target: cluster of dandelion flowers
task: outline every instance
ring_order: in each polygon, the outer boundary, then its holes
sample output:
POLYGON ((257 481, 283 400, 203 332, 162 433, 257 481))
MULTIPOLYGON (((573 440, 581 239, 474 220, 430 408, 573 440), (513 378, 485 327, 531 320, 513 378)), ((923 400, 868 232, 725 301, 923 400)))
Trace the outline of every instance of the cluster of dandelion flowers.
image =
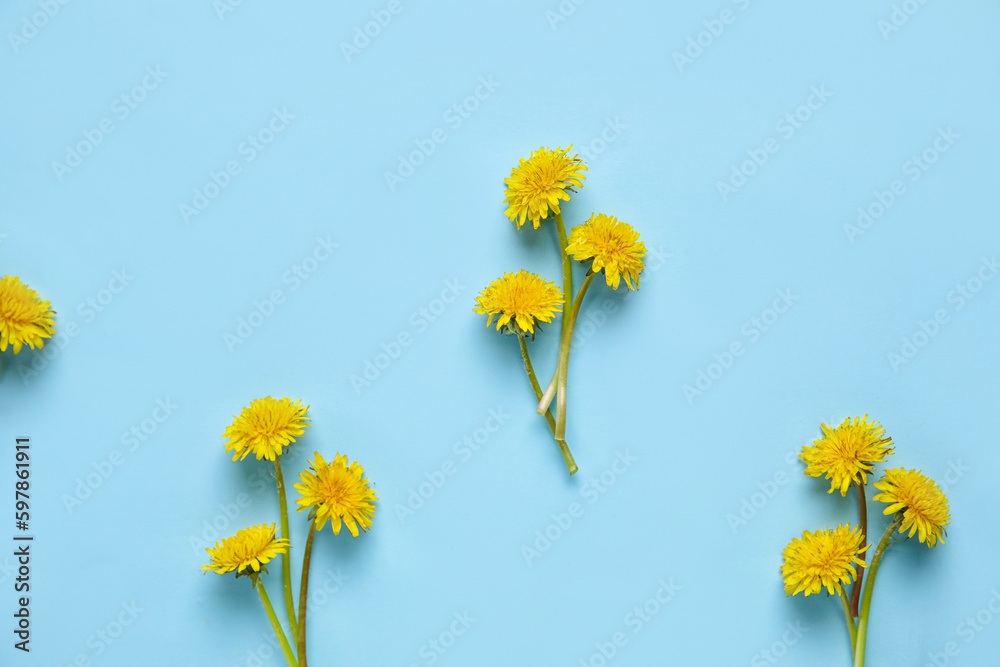
POLYGON ((260 572, 265 564, 279 555, 287 552, 290 547, 289 540, 276 538, 275 523, 249 527, 239 531, 233 536, 216 543, 215 547, 206 549, 212 562, 202 566, 202 571, 213 571, 220 574, 236 571, 238 575, 260 572))
POLYGON ((872 471, 873 465, 884 461, 886 456, 893 453, 892 439, 885 436, 884 428, 877 422, 869 422, 867 414, 863 417, 848 418, 836 429, 822 423, 823 438, 814 441, 813 446, 805 446, 799 457, 807 463, 805 474, 814 477, 824 476, 831 481, 830 494, 837 488, 844 496, 852 482, 862 486, 865 482, 865 475, 872 471))
POLYGON ((520 270, 515 273, 506 273, 486 287, 478 297, 474 312, 488 315, 487 326, 491 326, 494 317, 498 317, 496 328, 521 335, 534 335, 536 322, 551 322, 555 314, 561 311, 563 306, 563 296, 559 287, 535 274, 524 270, 520 270))
POLYGON ((224 432, 223 437, 229 439, 226 448, 226 452, 233 452, 233 461, 242 460, 252 452, 258 460, 265 458, 270 461, 276 461, 283 451, 284 447, 295 441, 296 437, 301 436, 308 425, 309 418, 305 416, 309 406, 302 406, 300 401, 293 402, 288 398, 276 399, 269 396, 251 402, 224 432))
POLYGON ((623 277, 629 290, 639 288, 639 276, 644 267, 645 247, 634 228, 612 216, 594 213, 585 223, 576 227, 571 231, 566 252, 578 261, 592 260, 592 273, 603 272, 608 285, 614 289, 618 288, 623 277))
POLYGON ((311 469, 300 472, 300 482, 293 487, 303 495, 295 501, 301 506, 297 510, 313 509, 315 513, 314 523, 317 530, 321 530, 329 518, 334 535, 339 535, 342 525, 346 526, 353 537, 357 537, 360 531, 367 531, 371 526, 374 510, 374 501, 378 499, 364 475, 364 470, 358 462, 349 463, 346 455, 337 454, 332 462, 326 462, 317 451, 314 459, 310 464, 311 469))
POLYGON ((824 529, 816 532, 804 531, 802 538, 793 539, 784 550, 784 563, 781 568, 785 586, 786 595, 795 595, 801 592, 807 597, 824 589, 833 596, 842 586, 852 583, 856 565, 865 565, 858 555, 863 553, 866 547, 862 547, 863 536, 858 528, 844 524, 835 529, 824 529))
POLYGON ((909 531, 908 537, 913 537, 916 533, 920 542, 925 543, 930 549, 940 541, 943 545, 947 526, 950 520, 949 504, 947 498, 934 481, 924 475, 918 470, 909 470, 902 468, 894 468, 885 471, 883 479, 873 485, 882 492, 873 497, 873 500, 888 503, 888 507, 883 510, 884 515, 902 512, 902 522, 899 528, 900 533, 909 531))
POLYGON ((44 347, 44 339, 48 339, 55 333, 54 322, 54 312, 49 301, 41 299, 37 292, 21 282, 17 276, 4 276, 0 281, 0 351, 6 351, 9 345, 17 355, 25 344, 32 349, 44 347))
POLYGON ((522 158, 505 181, 506 191, 504 202, 508 205, 506 216, 520 228, 529 219, 537 230, 541 220, 548 217, 549 213, 560 214, 560 200, 567 201, 571 198, 566 190, 573 191, 573 187, 582 187, 582 181, 587 177, 582 173, 588 169, 577 155, 569 156, 572 145, 565 149, 560 147, 555 150, 542 147, 532 153, 528 159, 522 158))

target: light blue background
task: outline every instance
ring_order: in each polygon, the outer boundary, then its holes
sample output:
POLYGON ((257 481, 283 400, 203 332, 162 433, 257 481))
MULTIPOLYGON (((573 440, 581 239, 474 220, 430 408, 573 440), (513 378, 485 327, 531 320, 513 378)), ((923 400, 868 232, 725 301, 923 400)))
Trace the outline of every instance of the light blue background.
MULTIPOLYGON (((313 590, 339 570, 341 587, 310 614, 310 652, 316 665, 429 665, 420 649, 466 611, 476 620, 436 665, 579 665, 620 630, 629 638, 610 665, 850 664, 841 612, 835 600, 783 596, 779 571, 782 548, 802 531, 853 520, 856 503, 833 496, 785 457, 819 436, 819 426, 868 412, 896 440, 895 465, 921 468, 947 485, 954 518, 946 546, 930 551, 913 541, 891 548, 878 582, 869 641, 870 665, 922 665, 953 640, 961 651, 949 665, 992 665, 1000 645, 1000 621, 963 636, 956 626, 986 607, 996 588, 997 345, 1000 280, 988 282, 961 310, 947 296, 1000 250, 996 203, 999 8, 992 2, 927 3, 885 38, 878 27, 894 13, 891 0, 805 5, 792 2, 584 3, 556 24, 559 2, 402 2, 402 11, 349 63, 340 49, 387 3, 242 3, 220 17, 210 1, 68 3, 17 48, 10 40, 41 5, 18 0, 3 5, 0 215, 2 273, 18 275, 53 303, 60 331, 79 328, 49 355, 5 353, 0 390, 3 480, 12 485, 14 436, 33 439, 33 652, 27 657, 9 646, 14 598, 9 573, 0 586, 0 663, 63 666, 82 656, 94 665, 249 665, 265 643, 267 621, 246 581, 199 573, 206 556, 190 543, 243 492, 251 501, 222 533, 278 518, 272 489, 259 493, 263 464, 229 462, 220 434, 249 400, 271 394, 307 402, 314 425, 287 455, 289 479, 315 450, 360 460, 381 497, 372 531, 356 540, 325 531, 317 540, 313 590), (478 291, 504 271, 526 268, 559 279, 552 227, 516 233, 503 215, 503 177, 535 147, 572 144, 591 152, 587 182, 564 210, 571 225, 600 210, 630 222, 667 261, 650 260, 640 292, 626 297, 596 283, 582 317, 612 303, 620 307, 573 349, 568 438, 582 470, 571 480, 533 404, 514 340, 491 333, 471 310, 478 291), (716 185, 771 136, 780 148, 725 202, 716 185), (585 513, 530 566, 521 550, 575 501, 585 513), (233 159, 242 170, 200 214, 185 222, 178 209, 233 159), (877 222, 850 242, 844 228, 898 178, 907 188, 877 222), (440 127, 447 139, 393 191, 383 175, 440 127), (114 130, 61 181, 51 165, 107 118, 114 130), (960 136, 916 183, 903 169, 944 127, 960 136), (942 308, 949 319, 912 359, 893 368, 888 357, 942 308), (159 398, 180 406, 135 452, 121 443, 122 434, 151 416, 159 398), (737 340, 746 352, 690 403, 682 391, 737 340), (414 515, 401 520, 397 508, 448 460, 457 470, 414 515), (117 449, 125 461, 70 513, 63 499, 117 449), (673 59, 726 8, 734 20, 681 72, 673 59), (350 380, 402 333, 411 341, 371 385, 355 390, 350 380), (233 351, 224 339, 275 289, 284 301, 233 351), (797 300, 755 343, 741 330, 787 288, 797 300), (635 634, 625 616, 656 593, 660 579, 682 588, 635 634), (239 146, 285 108, 295 117, 252 162, 239 146), (814 85, 833 94, 789 139, 775 125, 807 101, 814 85), (340 246, 296 290, 285 275, 315 251, 319 237, 340 246), (789 477, 744 526, 726 521, 778 472, 789 477), (444 114, 476 91, 481 76, 501 84, 457 128, 444 114), (485 425, 490 410, 502 411, 505 424, 465 461, 453 447, 485 425), (141 83, 148 66, 167 75, 124 119, 114 101, 141 83), (623 451, 638 460, 591 504, 587 482, 607 469, 623 451), (143 610, 109 647, 92 638, 132 602, 143 610), (123 268, 133 278, 98 314, 87 307, 123 268), (794 645, 782 645, 788 623, 809 629, 794 645), (610 120, 626 127, 602 148, 598 140, 610 120), (435 303, 450 282, 459 286, 454 304, 435 303), (783 658, 770 664, 759 653, 776 645, 783 658)), ((548 330, 532 346, 541 376, 552 370, 556 340, 548 330)), ((292 536, 301 546, 306 523, 298 514, 292 536)))

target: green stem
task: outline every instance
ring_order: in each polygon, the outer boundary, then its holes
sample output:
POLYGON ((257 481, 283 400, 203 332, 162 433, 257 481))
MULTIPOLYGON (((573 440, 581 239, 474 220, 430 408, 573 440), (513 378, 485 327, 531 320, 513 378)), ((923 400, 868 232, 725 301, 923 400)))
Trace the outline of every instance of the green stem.
MULTIPOLYGON (((867 506, 863 480, 862 483, 855 482, 858 491, 859 513, 859 522, 861 537, 861 548, 865 547, 868 527, 867 512, 867 506)), ((850 610, 853 618, 857 618, 859 613, 859 606, 860 596, 862 588, 865 568, 863 565, 856 565, 856 577, 852 589, 850 601, 850 610)), ((862 556, 863 561, 866 557, 862 556)))
POLYGON ((304 553, 302 569, 302 577, 299 595, 298 624, 299 629, 298 640, 298 654, 301 667, 307 667, 306 648, 306 632, 307 626, 306 619, 308 596, 308 585, 311 561, 311 553, 316 530, 315 521, 311 518, 304 553))
MULTIPOLYGON (((542 399, 542 391, 538 382, 529 354, 528 348, 525 340, 523 336, 518 335, 521 351, 527 373, 537 401, 542 399)), ((560 440, 556 440, 568 468, 570 476, 575 474, 579 469, 565 440, 560 440)), ((551 432, 555 435, 556 429, 556 423, 551 411, 547 409, 544 416, 549 426, 551 432)))
POLYGON ((842 585, 838 584, 838 595, 841 601, 849 633, 852 655, 855 649, 857 638, 857 628, 855 620, 851 613, 850 604, 842 585))
MULTIPOLYGON (((291 584, 290 557, 287 551, 282 554, 282 583, 287 614, 292 638, 296 641, 298 630, 291 584)), ((279 500, 281 527, 281 537, 290 540, 291 538, 288 527, 288 514, 286 494, 282 471, 279 458, 274 459, 279 500)))
POLYGON ((258 592, 263 605, 267 614, 273 630, 281 646, 284 655, 289 667, 299 667, 297 662, 284 632, 277 617, 258 573, 251 574, 251 581, 258 592))
POLYGON ((561 334, 564 334, 567 326, 566 317, 566 313, 570 312, 573 302, 573 287, 572 264, 569 256, 566 251, 568 244, 568 239, 564 223, 561 212, 555 213, 555 218, 559 241, 563 272, 563 317, 561 321, 561 334))
POLYGON ((858 628, 855 649, 854 667, 864 667, 866 638, 872 597, 876 575, 880 562, 893 534, 901 525, 903 518, 902 512, 897 512, 896 516, 885 532, 878 545, 868 568, 868 575, 864 590, 858 622, 858 628))
POLYGON ((556 423, 556 430, 554 436, 557 440, 565 439, 566 413, 566 400, 569 357, 573 334, 580 307, 588 289, 596 274, 590 272, 585 279, 574 301, 560 345, 557 367, 552 379, 542 398, 536 411, 541 415, 547 410, 553 398, 553 394, 557 394, 556 423))

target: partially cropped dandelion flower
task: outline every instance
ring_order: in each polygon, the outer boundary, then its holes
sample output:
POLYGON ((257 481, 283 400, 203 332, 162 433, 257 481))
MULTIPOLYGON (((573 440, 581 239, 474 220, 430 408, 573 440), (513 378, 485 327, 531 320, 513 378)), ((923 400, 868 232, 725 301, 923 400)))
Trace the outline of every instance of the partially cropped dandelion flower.
POLYGON ((17 276, 4 276, 0 281, 0 351, 6 351, 7 347, 12 345, 14 354, 18 354, 24 344, 33 349, 44 347, 44 339, 50 338, 55 333, 53 317, 55 314, 49 301, 41 299, 36 291, 21 283, 17 276))
POLYGON ((617 289, 623 277, 630 290, 639 288, 639 276, 644 267, 645 245, 639 238, 639 234, 628 224, 621 222, 612 216, 594 213, 585 223, 574 228, 569 235, 566 252, 581 262, 593 258, 592 271, 596 273, 603 271, 608 285, 617 289))
POLYGON ((311 469, 300 472, 300 483, 293 485, 303 496, 296 500, 300 511, 315 507, 316 530, 322 530, 328 518, 335 535, 339 533, 343 522, 354 537, 359 536, 359 530, 366 531, 370 528, 374 511, 374 501, 378 499, 363 476, 364 470, 357 461, 348 465, 346 455, 337 454, 332 462, 327 463, 317 451, 314 460, 310 464, 311 469))
POLYGON ((553 319, 555 313, 562 310, 562 294, 559 287, 535 274, 520 269, 517 273, 506 273, 486 287, 478 297, 474 312, 488 315, 487 327, 491 325, 494 317, 499 316, 496 327, 498 331, 505 327, 509 332, 521 335, 534 334, 536 321, 548 323, 553 319))
POLYGON ((806 597, 820 592, 824 587, 831 596, 837 591, 837 585, 850 585, 855 575, 855 565, 865 565, 864 561, 858 557, 868 547, 861 547, 863 537, 858 528, 844 524, 835 529, 824 529, 816 532, 804 531, 801 539, 793 539, 785 549, 782 570, 786 595, 794 595, 804 591, 806 597))
POLYGON ((813 446, 805 446, 799 457, 807 463, 805 474, 814 477, 824 476, 831 481, 830 494, 837 488, 844 496, 852 483, 865 484, 865 475, 873 469, 873 464, 883 462, 886 456, 894 452, 892 439, 885 436, 884 429, 878 422, 869 422, 866 414, 863 418, 855 417, 853 421, 849 418, 835 429, 823 423, 821 427, 825 437, 814 441, 813 446))
POLYGON ((518 229, 529 219, 537 230, 541 220, 547 218, 550 212, 554 214, 560 213, 560 200, 570 200, 567 190, 573 191, 573 187, 581 187, 587 168, 577 156, 568 156, 571 145, 566 149, 558 148, 554 151, 544 147, 534 151, 528 159, 521 159, 518 166, 513 169, 509 178, 505 178, 506 194, 504 202, 508 204, 506 214, 509 219, 517 224, 518 229))
POLYGON ((285 446, 295 441, 295 437, 302 435, 309 419, 305 416, 308 406, 301 406, 301 401, 292 402, 289 398, 276 399, 269 396, 251 402, 224 432, 223 437, 230 439, 225 448, 227 452, 234 451, 233 460, 242 460, 250 453, 254 454, 258 460, 265 458, 270 461, 275 461, 282 453, 285 446))
POLYGON ((894 468, 885 471, 883 479, 873 485, 883 493, 875 495, 873 500, 889 503, 883 514, 903 513, 903 520, 898 532, 902 533, 909 530, 908 538, 918 533, 918 540, 932 549, 939 541, 944 545, 945 528, 950 520, 949 504, 947 498, 934 481, 924 475, 918 470, 907 470, 903 468, 894 468))
POLYGON ((287 552, 290 547, 288 539, 276 539, 275 534, 275 524, 262 524, 240 530, 233 536, 216 543, 215 547, 206 549, 212 561, 200 568, 204 571, 213 571, 220 574, 236 571, 238 575, 261 571, 263 565, 279 555, 287 552))

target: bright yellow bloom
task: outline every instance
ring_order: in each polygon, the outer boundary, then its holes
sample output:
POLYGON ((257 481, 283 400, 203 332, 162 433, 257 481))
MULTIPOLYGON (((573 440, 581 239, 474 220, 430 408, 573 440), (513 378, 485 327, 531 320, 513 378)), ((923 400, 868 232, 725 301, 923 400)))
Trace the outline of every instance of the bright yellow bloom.
POLYGON ((230 439, 226 446, 226 452, 234 451, 233 460, 243 460, 250 452, 254 453, 257 459, 265 458, 270 461, 275 461, 282 453, 285 446, 295 441, 295 437, 302 435, 309 419, 304 416, 309 406, 300 406, 301 401, 292 402, 289 398, 277 399, 270 397, 253 400, 224 432, 223 437, 230 439))
POLYGON ((476 313, 489 315, 487 326, 491 325, 494 316, 500 316, 497 322, 497 330, 506 327, 509 332, 521 335, 534 334, 535 321, 550 323, 556 313, 562 310, 562 293, 559 287, 535 274, 520 269, 517 273, 507 273, 487 286, 477 298, 477 306, 473 309, 476 313))
POLYGON ((867 482, 865 475, 871 471, 874 463, 884 462, 886 456, 894 452, 892 439, 885 436, 883 427, 877 422, 868 423, 868 414, 863 417, 856 417, 853 422, 848 417, 836 430, 822 423, 824 438, 815 440, 813 446, 804 446, 799 458, 808 463, 804 474, 815 477, 824 476, 832 482, 829 493, 838 488, 844 496, 853 481, 861 485, 867 482))
POLYGON ((321 530, 329 518, 335 535, 339 534, 343 520, 353 537, 359 536, 359 527, 364 532, 370 528, 374 511, 374 502, 378 498, 368 484, 368 480, 363 478, 364 470, 356 461, 348 466, 346 455, 337 454, 332 462, 327 463, 317 451, 314 460, 310 464, 311 469, 300 472, 300 484, 293 485, 303 496, 295 501, 300 505, 299 511, 309 508, 315 508, 316 529, 321 530))
POLYGON ((0 351, 5 351, 10 344, 13 348, 13 353, 18 354, 25 343, 32 349, 44 347, 44 339, 49 338, 54 334, 54 312, 49 301, 41 299, 36 291, 21 283, 17 276, 4 276, 0 281, 0 351))
POLYGON ((506 180, 506 195, 504 202, 509 204, 505 215, 520 228, 526 219, 531 220, 535 229, 539 227, 541 220, 547 218, 550 211, 554 214, 560 213, 560 200, 570 200, 567 190, 574 191, 573 187, 582 187, 582 182, 586 177, 582 172, 588 169, 577 156, 568 157, 572 144, 566 149, 558 148, 554 151, 543 147, 533 152, 527 160, 522 158, 506 180))
POLYGON ((793 539, 784 550, 784 563, 782 567, 786 595, 794 595, 804 591, 806 597, 819 592, 825 587, 830 595, 837 593, 837 584, 846 585, 852 582, 856 572, 854 565, 865 565, 864 561, 857 556, 868 548, 860 546, 863 540, 860 529, 844 524, 833 530, 827 529, 814 532, 804 531, 801 539, 793 539))
POLYGON ((629 289, 639 289, 639 276, 644 267, 643 258, 646 254, 646 249, 637 232, 629 225, 619 221, 613 216, 595 213, 585 223, 574 228, 569 235, 566 252, 581 261, 593 258, 592 270, 595 274, 603 270, 608 285, 617 289, 623 276, 629 289))
POLYGON ((287 552, 290 547, 288 539, 275 539, 275 524, 261 524, 238 531, 236 535, 216 543, 215 547, 206 549, 212 562, 201 567, 202 571, 213 571, 221 574, 236 571, 238 576, 242 574, 249 574, 248 569, 257 572, 261 571, 263 565, 279 555, 287 552))
POLYGON ((920 542, 925 542, 930 549, 939 541, 944 544, 945 527, 950 521, 949 505, 947 498, 934 481, 924 475, 918 470, 907 470, 903 468, 893 468, 885 471, 883 479, 875 483, 875 487, 883 492, 874 496, 873 500, 890 503, 882 514, 904 513, 899 533, 909 530, 908 538, 917 533, 920 542))

